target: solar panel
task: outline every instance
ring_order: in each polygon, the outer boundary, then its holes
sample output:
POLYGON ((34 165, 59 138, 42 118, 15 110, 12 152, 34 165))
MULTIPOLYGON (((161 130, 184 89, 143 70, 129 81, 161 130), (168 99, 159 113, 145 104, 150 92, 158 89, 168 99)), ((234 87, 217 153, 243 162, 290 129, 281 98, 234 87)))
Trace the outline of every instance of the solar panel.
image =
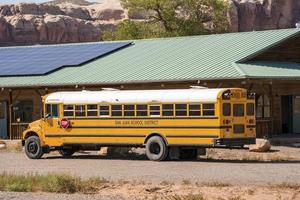
POLYGON ((0 76, 9 76, 32 75, 41 75, 49 73, 62 67, 73 66, 77 66, 81 64, 91 60, 108 54, 112 52, 128 46, 133 43, 129 42, 117 42, 113 43, 89 43, 75 44, 35 46, 23 47, 6 47, 0 48, 0 76))

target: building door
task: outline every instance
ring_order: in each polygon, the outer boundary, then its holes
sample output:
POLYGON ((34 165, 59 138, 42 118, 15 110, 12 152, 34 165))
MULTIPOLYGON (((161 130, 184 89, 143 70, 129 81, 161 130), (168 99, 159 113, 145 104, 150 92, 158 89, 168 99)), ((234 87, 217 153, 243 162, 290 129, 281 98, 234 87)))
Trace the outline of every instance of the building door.
POLYGON ((281 104, 282 128, 282 133, 292 133, 293 131, 293 96, 291 95, 285 95, 281 97, 281 104))
POLYGON ((7 121, 7 102, 5 101, 0 101, 0 138, 6 139, 8 138, 7 121))
POLYGON ((300 133, 300 95, 298 96, 294 96, 293 107, 293 133, 300 133))

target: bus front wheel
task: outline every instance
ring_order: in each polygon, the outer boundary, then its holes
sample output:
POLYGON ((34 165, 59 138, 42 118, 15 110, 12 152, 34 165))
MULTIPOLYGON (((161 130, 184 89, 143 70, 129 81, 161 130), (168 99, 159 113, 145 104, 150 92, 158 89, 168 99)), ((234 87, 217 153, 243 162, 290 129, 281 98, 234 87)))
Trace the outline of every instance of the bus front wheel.
POLYGON ((42 157, 44 153, 40 143, 40 141, 39 137, 35 136, 29 136, 25 141, 25 152, 28 157, 32 159, 38 159, 42 157))
POLYGON ((164 141, 161 137, 157 136, 152 136, 154 137, 149 138, 147 142, 146 143, 146 154, 149 160, 156 161, 160 161, 165 160, 168 154, 168 150, 166 145, 164 141))

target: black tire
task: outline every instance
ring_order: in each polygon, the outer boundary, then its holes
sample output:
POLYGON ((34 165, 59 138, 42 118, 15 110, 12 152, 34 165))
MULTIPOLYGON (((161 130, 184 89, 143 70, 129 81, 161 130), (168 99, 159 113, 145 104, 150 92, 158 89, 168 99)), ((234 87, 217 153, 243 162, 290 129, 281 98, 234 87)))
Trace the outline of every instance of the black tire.
POLYGON ((35 136, 29 136, 25 141, 25 152, 28 158, 29 157, 31 159, 40 159, 43 155, 44 153, 42 148, 41 145, 39 137, 35 136))
POLYGON ((187 160, 193 160, 197 159, 198 154, 197 149, 181 149, 180 152, 180 159, 187 160))
POLYGON ((154 137, 149 138, 146 144, 146 154, 149 160, 156 161, 160 161, 165 160, 168 154, 168 149, 165 142, 164 141, 161 137, 157 136, 152 136, 154 137))
POLYGON ((72 149, 66 149, 62 148, 64 149, 60 149, 59 152, 63 157, 70 157, 76 152, 72 149))

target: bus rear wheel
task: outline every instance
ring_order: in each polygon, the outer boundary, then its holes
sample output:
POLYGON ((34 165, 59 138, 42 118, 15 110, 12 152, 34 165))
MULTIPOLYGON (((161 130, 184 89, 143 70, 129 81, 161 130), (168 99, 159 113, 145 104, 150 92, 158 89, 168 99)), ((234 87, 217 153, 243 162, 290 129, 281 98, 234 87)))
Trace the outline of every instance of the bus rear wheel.
POLYGON ((59 150, 59 153, 64 157, 71 157, 75 152, 75 150, 71 149, 63 148, 59 150))
POLYGON ((25 152, 28 158, 29 157, 31 159, 38 159, 42 157, 44 153, 40 143, 40 141, 39 137, 35 136, 29 136, 25 141, 25 152))
POLYGON ((166 145, 164 141, 161 137, 157 136, 152 136, 154 137, 149 138, 147 142, 146 143, 146 154, 149 160, 156 161, 160 161, 165 160, 168 154, 168 150, 166 145))

